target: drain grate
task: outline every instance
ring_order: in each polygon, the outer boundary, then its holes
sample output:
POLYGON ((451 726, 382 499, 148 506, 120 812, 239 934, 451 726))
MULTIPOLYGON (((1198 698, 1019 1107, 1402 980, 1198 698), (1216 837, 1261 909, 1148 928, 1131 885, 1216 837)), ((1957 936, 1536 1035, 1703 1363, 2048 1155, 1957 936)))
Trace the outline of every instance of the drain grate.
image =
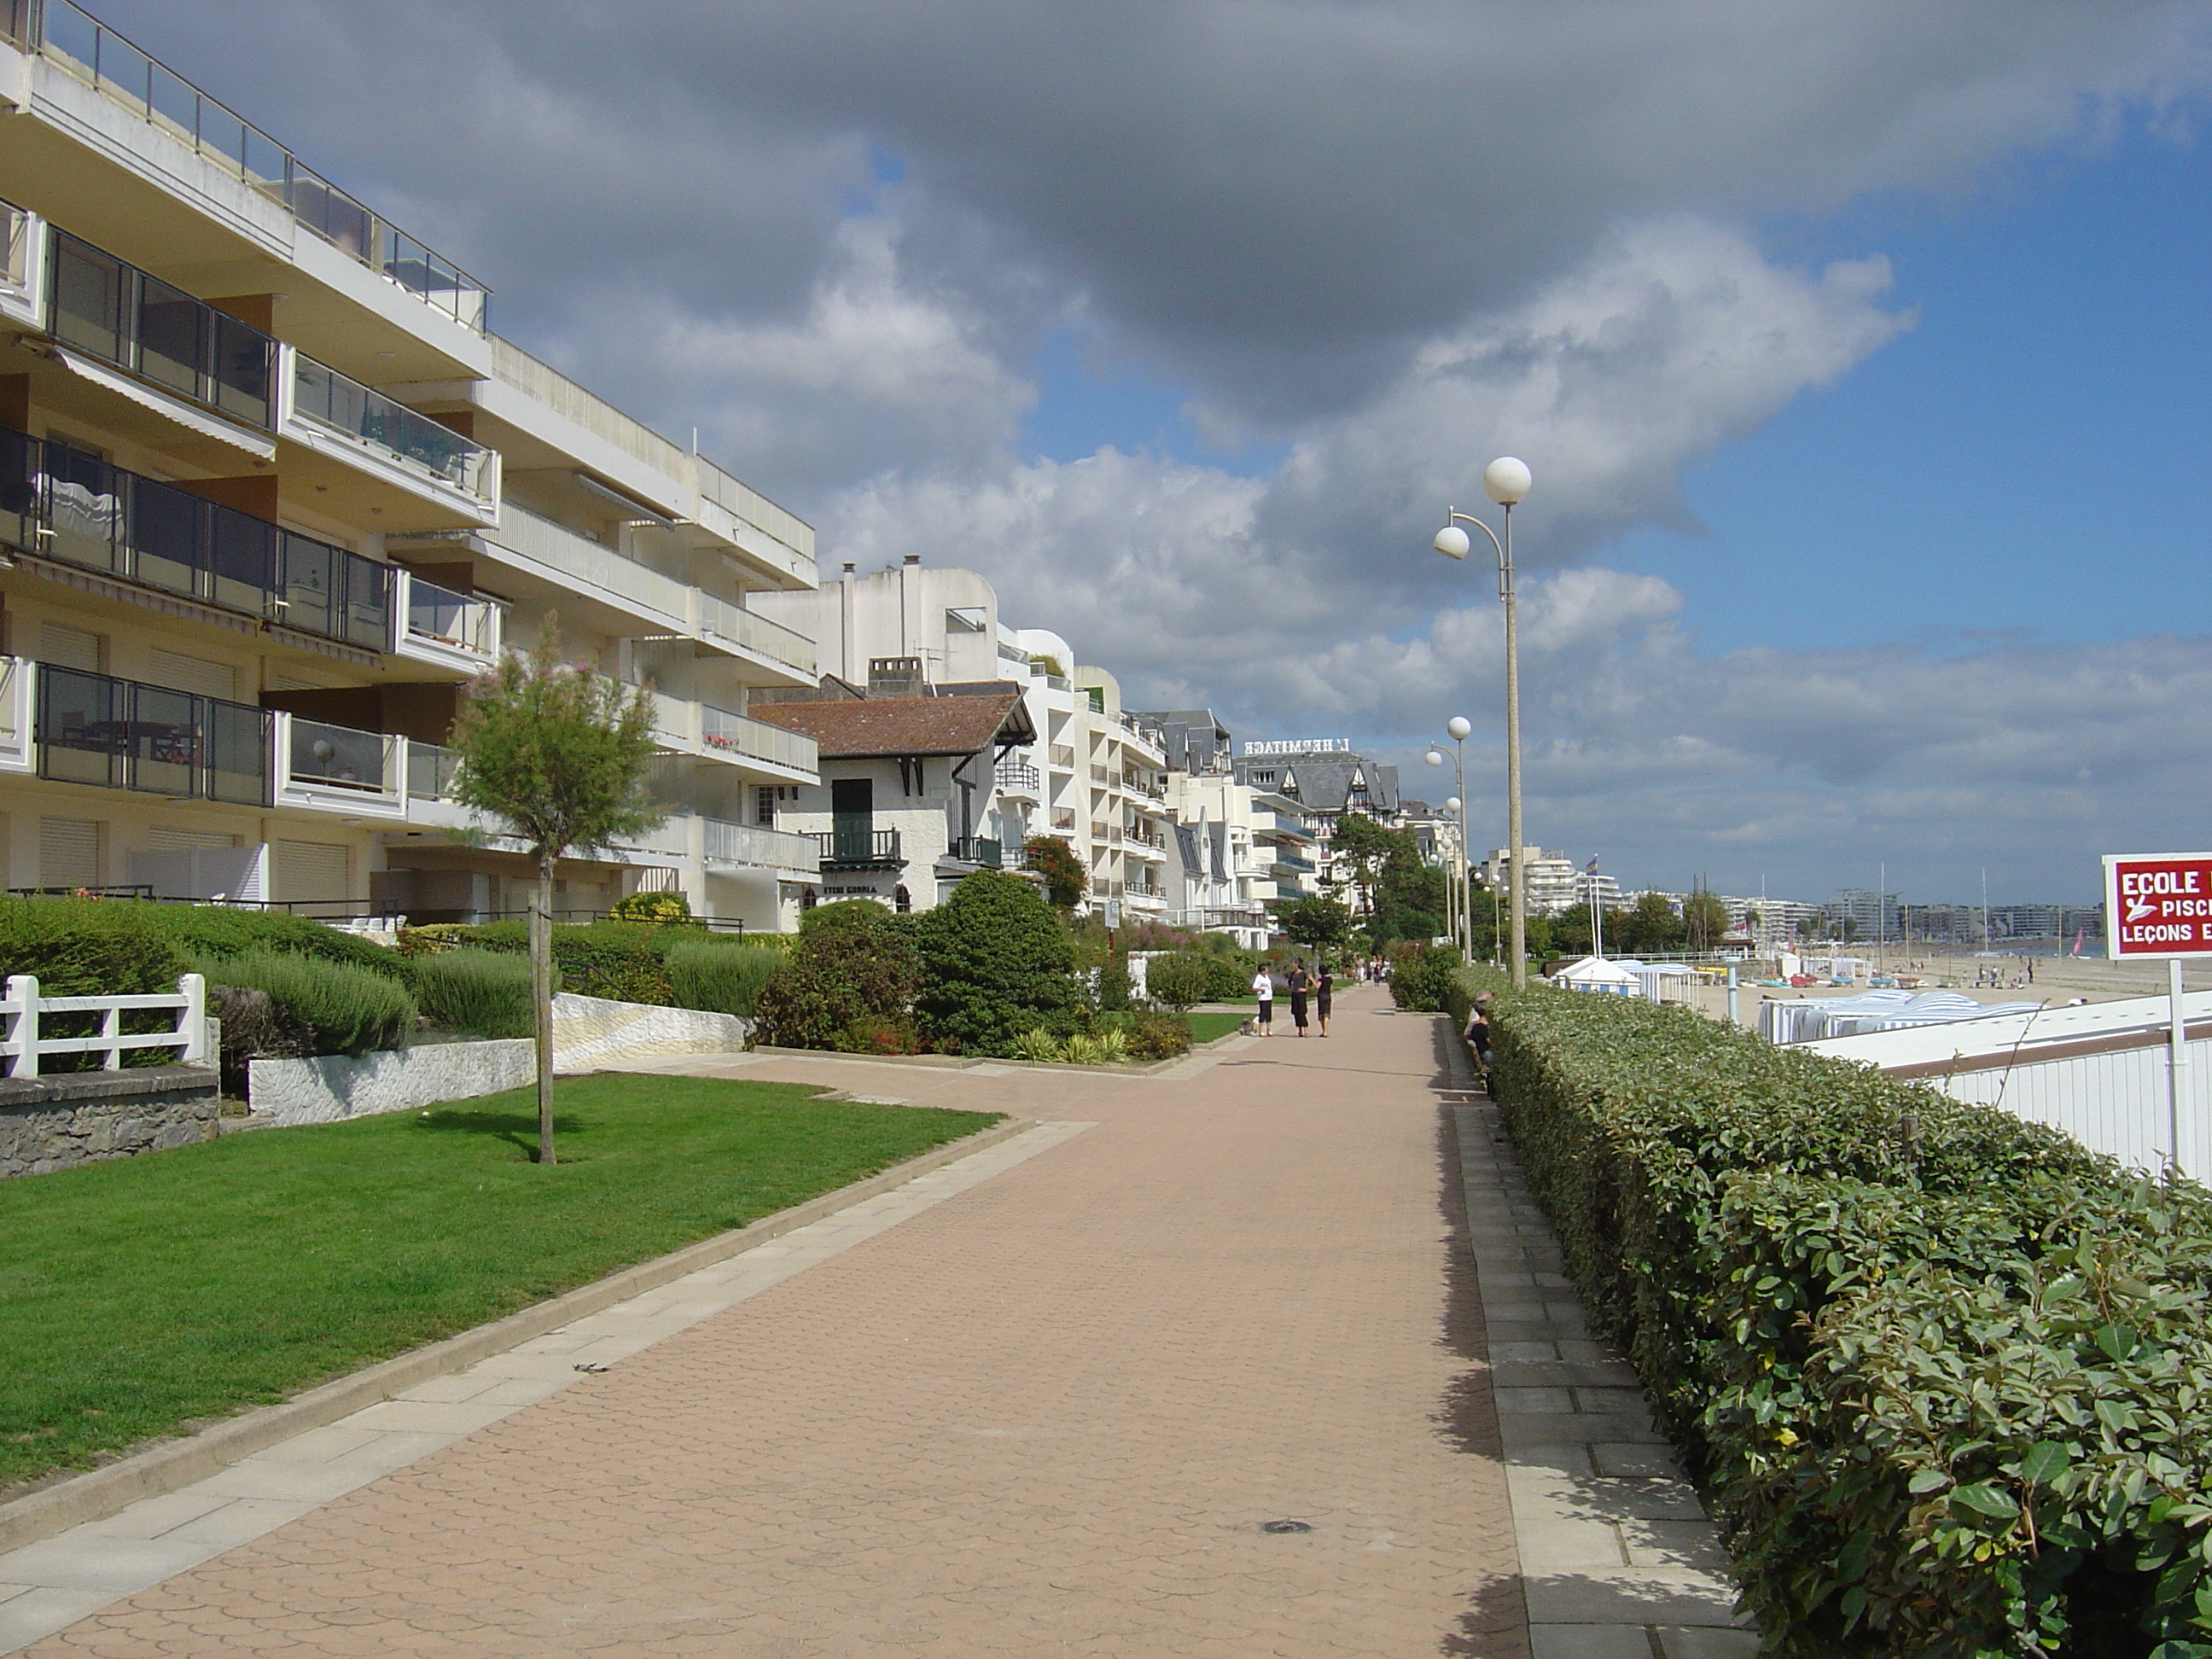
POLYGON ((1263 1533, 1272 1534, 1296 1534, 1310 1533, 1313 1529, 1310 1523, 1291 1519, 1278 1519, 1261 1522, 1260 1530, 1263 1533))

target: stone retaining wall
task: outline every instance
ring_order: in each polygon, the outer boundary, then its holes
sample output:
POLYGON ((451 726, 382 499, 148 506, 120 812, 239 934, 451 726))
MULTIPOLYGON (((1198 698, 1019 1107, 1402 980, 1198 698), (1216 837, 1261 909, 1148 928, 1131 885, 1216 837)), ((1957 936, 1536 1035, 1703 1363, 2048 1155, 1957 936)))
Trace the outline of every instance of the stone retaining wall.
POLYGON ((0 1177, 41 1174, 87 1164, 211 1140, 220 1132, 217 1073, 202 1066, 167 1066, 0 1080, 0 1177))
MULTIPOLYGON (((356 1059, 343 1056, 251 1061, 247 1090, 254 1114, 281 1126, 331 1121, 484 1096, 527 1085, 535 1080, 534 1042, 527 1039, 440 1044, 374 1053, 356 1059)), ((738 1052, 746 1047, 751 1023, 736 1017, 698 1011, 633 1004, 563 994, 554 1000, 554 1061, 556 1073, 591 1070, 630 1060, 672 1054, 738 1052)))

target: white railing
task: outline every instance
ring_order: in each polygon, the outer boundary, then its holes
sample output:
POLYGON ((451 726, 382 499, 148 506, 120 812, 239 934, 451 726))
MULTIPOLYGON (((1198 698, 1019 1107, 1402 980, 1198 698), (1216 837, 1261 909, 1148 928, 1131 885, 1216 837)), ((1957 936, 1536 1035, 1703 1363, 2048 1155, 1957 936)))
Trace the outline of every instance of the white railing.
POLYGON ((380 451, 387 457, 486 502, 496 504, 499 495, 499 454, 431 418, 301 353, 294 353, 293 413, 380 451))
POLYGON ((489 660, 499 656, 504 636, 506 605, 501 601, 453 591, 413 574, 402 572, 406 635, 489 660))
POLYGON ((30 659, 0 656, 0 770, 30 770, 34 763, 33 734, 36 664, 30 659))
POLYGON ((810 675, 816 668, 815 642, 790 629, 703 592, 699 596, 701 628, 704 635, 718 637, 810 675))
POLYGON ((42 1055, 103 1054, 102 1071, 121 1070, 124 1053, 154 1048, 179 1048, 178 1063, 205 1066, 211 1060, 204 976, 195 973, 180 976, 176 993, 93 996, 45 997, 35 975, 11 975, 6 979, 4 997, 0 997, 0 1057, 4 1057, 9 1078, 38 1078, 42 1055), (43 1036, 42 1023, 46 1015, 100 1014, 100 1030, 96 1036, 64 1037, 43 1036), (178 1017, 170 1030, 125 1035, 120 1029, 125 1012, 170 1010, 178 1017))
POLYGON ((520 556, 644 606, 680 624, 688 616, 687 586, 618 551, 509 501, 501 504, 500 522, 486 538, 520 556))
POLYGON ((709 817, 702 820, 704 855, 707 860, 813 873, 818 867, 821 855, 815 837, 760 826, 741 824, 709 817))
POLYGON ((811 773, 818 771, 818 750, 815 739, 709 705, 698 706, 702 744, 710 752, 732 754, 811 773))

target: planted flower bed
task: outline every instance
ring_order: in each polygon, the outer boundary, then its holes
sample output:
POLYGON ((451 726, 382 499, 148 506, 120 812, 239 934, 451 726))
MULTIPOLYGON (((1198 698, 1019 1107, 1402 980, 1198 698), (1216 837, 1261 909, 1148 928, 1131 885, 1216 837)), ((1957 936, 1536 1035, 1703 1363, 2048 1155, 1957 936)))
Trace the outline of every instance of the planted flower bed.
POLYGON ((1727 1531, 1745 1597, 1774 1656, 2120 1655, 2205 1659, 2212 1646, 2212 1195, 2191 1183, 2162 1188, 2047 1128, 1820 1057, 1782 1049, 1682 1009, 1540 990, 1500 998, 1493 1017, 1497 1094, 1535 1194, 1553 1219, 1569 1270, 1602 1332, 1627 1352, 1727 1531))

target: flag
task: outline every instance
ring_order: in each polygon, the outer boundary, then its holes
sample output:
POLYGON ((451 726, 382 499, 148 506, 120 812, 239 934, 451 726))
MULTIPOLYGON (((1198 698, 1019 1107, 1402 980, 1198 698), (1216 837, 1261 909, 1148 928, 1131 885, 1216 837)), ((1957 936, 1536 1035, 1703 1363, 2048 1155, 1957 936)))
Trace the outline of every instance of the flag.
POLYGON ((1594 855, 1585 866, 1584 873, 1593 875, 1597 873, 1599 860, 1594 855))

